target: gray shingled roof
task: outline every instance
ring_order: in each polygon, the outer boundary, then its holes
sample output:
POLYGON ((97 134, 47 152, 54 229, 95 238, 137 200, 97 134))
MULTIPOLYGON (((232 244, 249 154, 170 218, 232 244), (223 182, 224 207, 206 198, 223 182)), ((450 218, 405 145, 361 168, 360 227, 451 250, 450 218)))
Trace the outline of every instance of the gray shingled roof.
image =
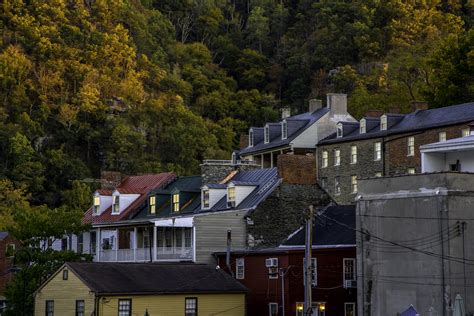
POLYGON ((220 270, 216 270, 214 266, 202 264, 182 263, 115 263, 93 262, 72 262, 66 264, 90 289, 98 294, 106 294, 110 295, 115 294, 160 294, 183 293, 246 293, 248 290, 241 284, 235 280, 228 274, 220 270))
POLYGON ((367 125, 366 133, 360 135, 360 130, 356 129, 348 134, 344 134, 343 137, 337 138, 335 133, 320 141, 319 144, 328 144, 337 143, 355 140, 381 137, 408 132, 412 132, 439 127, 471 122, 474 121, 474 102, 433 109, 425 110, 420 110, 407 114, 387 114, 388 120, 388 129, 384 131, 380 131, 380 119, 378 124, 373 124, 367 125))

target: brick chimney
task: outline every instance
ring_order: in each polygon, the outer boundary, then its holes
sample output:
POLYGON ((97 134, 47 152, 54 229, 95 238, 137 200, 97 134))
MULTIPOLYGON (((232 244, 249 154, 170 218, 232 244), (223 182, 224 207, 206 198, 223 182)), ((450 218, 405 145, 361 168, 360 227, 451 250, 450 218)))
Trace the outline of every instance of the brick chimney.
POLYGON ((328 93, 327 96, 327 106, 330 110, 331 114, 336 115, 344 115, 348 114, 347 109, 347 94, 333 93, 328 93))
POLYGON ((400 107, 393 107, 389 108, 389 113, 396 114, 400 114, 401 112, 401 111, 400 107))
POLYGON ((282 155, 278 155, 277 164, 279 175, 283 180, 284 182, 294 184, 316 184, 317 180, 316 175, 316 165, 315 158, 314 154, 302 155, 292 155, 284 154, 282 155))
POLYGON ((427 110, 428 108, 428 103, 424 101, 413 101, 411 102, 412 110, 413 112, 421 110, 427 110))
POLYGON ((317 110, 321 108, 322 108, 322 100, 318 99, 310 99, 308 103, 309 103, 309 109, 308 109, 310 113, 312 113, 317 110))
POLYGON ((101 189, 107 189, 112 190, 116 188, 122 181, 124 177, 120 172, 114 171, 101 171, 101 189))
POLYGON ((241 134, 240 137, 239 148, 242 149, 248 147, 249 143, 249 135, 247 134, 241 134))
POLYGON ((381 110, 369 110, 365 113, 365 117, 378 117, 382 116, 384 112, 381 110))

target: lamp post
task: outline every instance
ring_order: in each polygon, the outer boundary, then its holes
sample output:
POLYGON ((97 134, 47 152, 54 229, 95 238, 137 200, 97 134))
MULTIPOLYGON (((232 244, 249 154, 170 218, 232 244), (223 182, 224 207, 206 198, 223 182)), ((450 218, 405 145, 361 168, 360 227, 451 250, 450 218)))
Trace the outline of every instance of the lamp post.
POLYGON ((27 248, 21 248, 15 252, 13 262, 13 267, 8 270, 8 272, 13 273, 22 272, 23 285, 22 292, 22 316, 26 316, 26 301, 27 297, 26 293, 27 289, 27 280, 28 276, 27 273, 30 266, 31 260, 32 259, 31 254, 27 248), (19 254, 22 253, 26 254, 28 260, 24 268, 22 268, 16 265, 17 261, 18 254, 19 254))

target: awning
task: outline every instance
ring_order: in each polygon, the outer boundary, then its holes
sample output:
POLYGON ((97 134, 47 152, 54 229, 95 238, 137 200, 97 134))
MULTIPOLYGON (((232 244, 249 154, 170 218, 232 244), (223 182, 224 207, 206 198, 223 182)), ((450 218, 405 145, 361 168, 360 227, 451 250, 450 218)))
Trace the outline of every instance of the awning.
POLYGON ((193 217, 186 217, 184 218, 178 218, 166 219, 154 221, 156 227, 193 227, 193 217))

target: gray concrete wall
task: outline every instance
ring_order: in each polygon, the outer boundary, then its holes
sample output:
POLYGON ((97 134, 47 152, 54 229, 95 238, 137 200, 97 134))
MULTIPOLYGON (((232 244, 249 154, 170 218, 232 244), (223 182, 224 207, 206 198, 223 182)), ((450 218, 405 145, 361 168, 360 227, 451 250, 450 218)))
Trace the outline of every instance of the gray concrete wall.
POLYGON ((471 241, 474 237, 474 211, 474 174, 444 173, 441 174, 425 174, 366 180, 360 181, 359 186, 360 199, 357 204, 357 252, 358 274, 358 315, 397 315, 412 304, 421 315, 451 315, 456 293, 464 297, 467 311, 474 311, 474 292, 471 288, 474 284, 474 245, 471 241), (467 224, 463 235, 462 222, 467 224))

